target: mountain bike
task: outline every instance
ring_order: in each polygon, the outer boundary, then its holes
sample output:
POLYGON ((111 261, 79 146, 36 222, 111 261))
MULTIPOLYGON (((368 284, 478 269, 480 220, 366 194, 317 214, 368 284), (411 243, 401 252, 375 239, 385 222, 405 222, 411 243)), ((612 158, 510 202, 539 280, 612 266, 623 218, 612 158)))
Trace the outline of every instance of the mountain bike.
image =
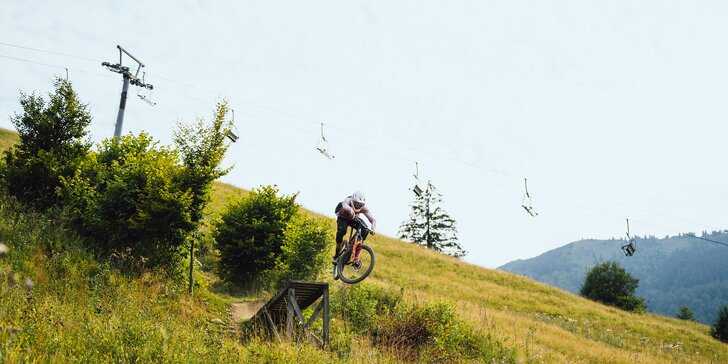
POLYGON ((339 254, 334 270, 334 277, 337 277, 346 283, 351 284, 357 283, 363 280, 372 272, 375 262, 375 255, 371 247, 363 244, 362 233, 365 230, 371 230, 369 222, 357 215, 354 220, 354 225, 351 229, 349 239, 344 241, 346 248, 339 254))

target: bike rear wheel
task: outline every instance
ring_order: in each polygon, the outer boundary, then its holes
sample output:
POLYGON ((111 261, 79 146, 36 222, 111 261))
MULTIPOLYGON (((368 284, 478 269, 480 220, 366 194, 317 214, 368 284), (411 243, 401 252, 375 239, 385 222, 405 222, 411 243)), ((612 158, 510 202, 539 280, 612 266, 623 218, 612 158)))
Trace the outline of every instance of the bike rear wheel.
POLYGON ((360 245, 361 250, 359 256, 359 260, 355 263, 350 263, 350 259, 352 252, 352 248, 350 247, 345 250, 340 257, 337 266, 339 277, 343 282, 351 284, 360 282, 368 276, 373 269, 375 262, 375 256, 373 250, 369 247, 365 245, 360 245))

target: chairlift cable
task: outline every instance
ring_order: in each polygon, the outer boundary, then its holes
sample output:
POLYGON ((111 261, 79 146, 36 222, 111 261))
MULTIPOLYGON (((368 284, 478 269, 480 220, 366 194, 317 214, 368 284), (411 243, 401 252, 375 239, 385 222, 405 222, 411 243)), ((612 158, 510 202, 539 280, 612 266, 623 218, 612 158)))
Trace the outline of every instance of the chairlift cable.
MULTIPOLYGON (((422 150, 395 142, 374 137, 332 125, 329 125, 330 128, 353 134, 362 136, 366 138, 412 151, 443 159, 455 163, 483 170, 513 178, 521 178, 511 174, 501 171, 476 164, 437 154, 426 150, 422 150)), ((708 227, 714 230, 722 230, 717 227, 678 217, 625 203, 608 199, 561 187, 543 183, 540 183, 544 186, 579 195, 585 197, 646 212, 676 220, 686 222, 698 226, 708 227)), ((230 99, 263 109, 312 123, 321 123, 316 120, 257 103, 235 97, 231 97, 230 99)), ((31 50, 46 53, 87 60, 96 62, 97 61, 86 57, 82 57, 17 45, 0 42, 1 45, 31 50)), ((215 92, 196 86, 174 80, 170 78, 159 75, 155 75, 155 77, 174 83, 201 91, 218 95, 219 93, 215 92)), ((34 63, 42 64, 43 63, 28 61, 34 63)), ((7 58, 16 59, 11 57, 4 57, 7 58)), ((52 65, 44 64, 53 67, 52 65)))
POLYGON ((713 240, 697 236, 692 233, 687 233, 683 236, 686 236, 705 241, 710 242, 721 245, 728 246, 728 244, 726 243, 720 242, 713 240))
MULTIPOLYGON (((590 198, 650 213, 700 226, 709 227, 715 230, 722 230, 713 226, 628 204, 552 185, 540 183, 545 186, 590 198)), ((398 143, 366 136, 367 138, 390 144, 398 147, 429 155, 470 167, 486 170, 509 177, 517 177, 507 173, 468 162, 407 146, 398 143)), ((318 121, 238 98, 231 98, 241 102, 257 107, 302 120, 319 123, 318 121)), ((26 49, 40 52, 97 62, 95 59, 48 51, 0 42, 0 45, 26 49)), ((275 120, 243 112, 247 115, 306 133, 311 133, 304 129, 275 120)), ((0 55, 0 58, 4 58, 23 62, 57 68, 65 69, 66 67, 9 56, 0 55)), ((411 159, 387 153, 360 145, 351 144, 360 148, 369 150, 379 154, 402 160, 411 161, 411 159)), ((155 77, 174 83, 210 93, 217 93, 155 74, 155 77)), ((193 100, 209 104, 211 102, 167 89, 161 90, 193 100)), ((616 216, 604 212, 581 206, 561 200, 552 199, 565 204, 611 216, 616 216)), ((75 72, 84 73, 101 77, 114 78, 109 75, 75 69, 67 68, 75 72)), ((728 246, 727 244, 693 235, 684 235, 718 244, 728 246)), ((438 167, 434 167, 448 173, 458 174, 480 180, 482 179, 438 167)), ((330 125, 331 128, 350 133, 359 134, 353 131, 330 125)), ((643 224, 667 231, 675 232, 676 231, 647 223, 643 224)), ((504 187, 506 187, 491 181, 486 182, 504 187)))
POLYGON ((55 68, 62 69, 67 69, 71 71, 88 74, 101 77, 108 78, 115 78, 115 77, 104 74, 93 72, 80 70, 63 66, 60 66, 46 63, 35 61, 14 57, 0 54, 0 58, 4 58, 22 62, 39 65, 55 68))
POLYGON ((102 61, 99 59, 94 59, 67 54, 39 49, 35 48, 22 46, 8 43, 0 42, 0 45, 11 47, 28 50, 44 53, 62 56, 72 58, 84 60, 97 63, 102 61))

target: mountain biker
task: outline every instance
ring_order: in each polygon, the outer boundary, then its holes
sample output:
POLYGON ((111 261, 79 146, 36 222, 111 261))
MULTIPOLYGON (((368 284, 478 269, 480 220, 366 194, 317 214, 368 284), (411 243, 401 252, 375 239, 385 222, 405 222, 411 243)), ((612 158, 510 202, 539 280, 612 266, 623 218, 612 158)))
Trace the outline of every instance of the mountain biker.
POLYGON ((336 265, 336 260, 343 249, 343 237, 346 233, 347 227, 356 227, 355 218, 356 214, 363 213, 372 225, 371 230, 363 229, 362 234, 362 240, 365 240, 370 232, 374 235, 376 227, 376 220, 369 209, 366 205, 366 198, 362 191, 355 191, 352 195, 347 197, 336 206, 335 212, 337 216, 337 226, 335 254, 332 263, 336 265))

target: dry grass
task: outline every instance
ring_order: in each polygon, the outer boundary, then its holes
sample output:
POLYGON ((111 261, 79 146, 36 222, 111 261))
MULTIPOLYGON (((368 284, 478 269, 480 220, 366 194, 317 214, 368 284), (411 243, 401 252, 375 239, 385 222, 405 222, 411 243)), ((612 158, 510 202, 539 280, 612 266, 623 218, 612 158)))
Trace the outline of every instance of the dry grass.
POLYGON ((518 350, 521 360, 539 362, 638 362, 653 363, 678 362, 728 362, 728 347, 710 337, 708 326, 650 314, 636 314, 601 305, 564 291, 513 274, 479 267, 428 250, 422 247, 378 235, 369 242, 378 254, 377 267, 367 282, 394 289, 405 286, 406 298, 417 301, 451 300, 457 303, 460 314, 518 350))
MULTIPOLYGON (((711 338, 705 325, 649 314, 633 314, 588 301, 570 293, 508 273, 476 266, 398 240, 378 235, 367 241, 377 252, 377 267, 366 283, 395 290, 405 287, 405 300, 421 303, 442 300, 455 302, 460 315, 517 351, 519 362, 554 363, 574 362, 655 363, 728 362, 728 346, 711 338)), ((26 271, 33 274, 37 285, 38 299, 36 309, 45 322, 34 339, 48 346, 44 355, 36 356, 50 361, 67 360, 75 355, 104 361, 111 358, 102 352, 88 356, 72 350, 74 344, 64 349, 58 345, 86 339, 100 349, 105 347, 103 340, 116 341, 114 330, 131 329, 130 325, 153 325, 149 335, 166 347, 157 352, 163 361, 186 360, 174 350, 188 346, 200 324, 208 328, 209 318, 215 315, 208 306, 183 296, 161 297, 166 283, 155 283, 142 279, 135 281, 112 275, 108 277, 121 281, 104 283, 113 291, 103 294, 108 301, 100 300, 92 316, 79 307, 94 301, 94 296, 84 288, 68 286, 78 281, 88 285, 89 277, 73 276, 84 272, 83 268, 66 270, 66 287, 61 291, 54 277, 57 272, 40 268, 49 266, 48 257, 42 254, 28 256, 26 271), (66 291, 74 295, 64 297, 66 291), (164 315, 174 314, 174 319, 164 315), (127 303, 112 303, 121 300, 127 303)), ((186 359, 218 356, 250 362, 396 362, 396 355, 377 351, 366 339, 332 335, 333 339, 350 343, 350 351, 343 356, 289 343, 277 344, 254 341, 242 346, 224 335, 209 333, 215 342, 214 354, 196 353, 186 359)), ((246 192, 228 184, 216 182, 208 214, 213 217, 219 215, 230 199, 246 192)), ((17 133, 0 129, 0 151, 17 142, 17 133)), ((3 358, 10 361, 23 360, 25 354, 15 352, 3 358)), ((330 281, 334 290, 344 287, 342 283, 330 281)), ((145 353, 137 353, 142 357, 152 357, 145 353)), ((198 349, 204 351, 212 348, 205 346, 198 349)))

